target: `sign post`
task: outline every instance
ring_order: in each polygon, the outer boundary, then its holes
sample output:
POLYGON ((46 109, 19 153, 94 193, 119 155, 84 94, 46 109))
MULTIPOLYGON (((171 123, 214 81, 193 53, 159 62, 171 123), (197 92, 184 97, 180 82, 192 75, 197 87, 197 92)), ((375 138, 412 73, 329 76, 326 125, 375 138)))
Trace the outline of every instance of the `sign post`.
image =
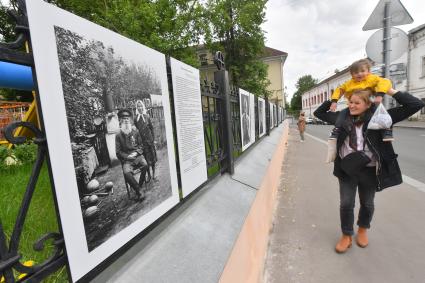
MULTIPOLYGON (((380 0, 372 13, 369 17, 363 28, 364 31, 378 29, 383 29, 382 46, 382 61, 374 58, 370 55, 373 48, 367 48, 366 51, 369 57, 376 62, 380 62, 384 63, 383 74, 384 78, 390 78, 390 73, 389 69, 392 59, 394 60, 398 58, 391 58, 391 52, 399 53, 400 50, 391 50, 391 44, 392 36, 391 27, 401 25, 413 23, 413 19, 400 1, 401 0, 380 0)), ((388 97, 384 96, 384 104, 387 109, 389 105, 388 97)), ((404 53, 407 48, 407 43, 400 55, 404 53)), ((370 45, 369 41, 371 41, 373 34, 368 41, 368 45, 370 45)))

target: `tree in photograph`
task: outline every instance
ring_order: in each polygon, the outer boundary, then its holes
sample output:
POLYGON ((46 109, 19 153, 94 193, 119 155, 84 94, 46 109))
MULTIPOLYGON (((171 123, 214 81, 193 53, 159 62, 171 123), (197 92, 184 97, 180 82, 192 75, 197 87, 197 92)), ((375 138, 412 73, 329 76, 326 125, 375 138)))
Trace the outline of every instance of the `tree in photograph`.
POLYGON ((297 80, 296 86, 297 90, 294 94, 291 100, 291 110, 295 111, 296 110, 301 110, 302 108, 302 94, 309 90, 315 86, 317 82, 317 79, 315 79, 310 75, 305 75, 301 77, 297 80))
POLYGON ((267 96, 269 93, 266 88, 270 83, 267 78, 267 65, 258 60, 263 54, 265 46, 264 43, 265 36, 261 26, 265 21, 265 6, 267 1, 263 0, 208 0, 204 6, 210 22, 205 32, 205 37, 208 48, 212 51, 220 50, 224 52, 226 65, 235 84, 257 95, 262 95, 267 96))

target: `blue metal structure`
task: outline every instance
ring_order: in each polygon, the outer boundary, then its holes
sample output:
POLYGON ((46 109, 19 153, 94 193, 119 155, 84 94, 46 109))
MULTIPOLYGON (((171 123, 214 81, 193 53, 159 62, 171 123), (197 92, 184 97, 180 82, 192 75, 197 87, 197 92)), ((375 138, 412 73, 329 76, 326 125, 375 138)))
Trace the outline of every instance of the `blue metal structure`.
POLYGON ((31 67, 21 65, 7 62, 0 61, 0 88, 9 88, 22 90, 26 90, 30 91, 33 90, 34 86, 32 74, 31 67))

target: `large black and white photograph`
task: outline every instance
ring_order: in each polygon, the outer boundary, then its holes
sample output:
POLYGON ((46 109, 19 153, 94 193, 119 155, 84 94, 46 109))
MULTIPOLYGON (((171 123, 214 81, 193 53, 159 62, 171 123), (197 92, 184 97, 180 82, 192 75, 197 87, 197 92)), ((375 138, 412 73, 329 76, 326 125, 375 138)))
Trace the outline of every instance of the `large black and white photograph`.
POLYGON ((261 98, 258 98, 258 108, 259 126, 259 137, 262 137, 265 133, 266 125, 265 106, 265 100, 261 98))
POLYGON ((252 123, 251 122, 251 115, 254 115, 251 110, 250 104, 251 96, 248 92, 242 89, 239 89, 240 109, 241 130, 242 150, 243 151, 249 147, 252 143, 252 139, 255 137, 252 137, 252 132, 251 127, 253 127, 252 123))
POLYGON ((146 228, 179 201, 165 58, 163 54, 41 1, 28 1, 28 12, 39 88, 59 212, 73 281, 80 278, 146 228))

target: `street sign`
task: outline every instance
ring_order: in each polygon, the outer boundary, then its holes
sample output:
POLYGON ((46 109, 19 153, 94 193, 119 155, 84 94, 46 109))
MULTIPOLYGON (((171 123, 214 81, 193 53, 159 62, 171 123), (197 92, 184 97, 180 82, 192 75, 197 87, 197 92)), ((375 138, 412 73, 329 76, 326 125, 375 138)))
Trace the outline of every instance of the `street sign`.
POLYGON ((383 19, 385 18, 385 4, 390 3, 389 15, 390 17, 390 26, 395 26, 413 23, 413 19, 403 5, 399 0, 380 0, 364 26, 363 31, 384 28, 384 23, 383 19))
MULTIPOLYGON (((391 37, 391 49, 389 63, 390 63, 399 58, 407 51, 408 45, 408 37, 406 33, 400 29, 392 27, 390 31, 391 37)), ((377 63, 384 63, 383 54, 383 29, 381 29, 372 34, 368 40, 366 44, 366 52, 368 57, 372 60, 377 63)))

